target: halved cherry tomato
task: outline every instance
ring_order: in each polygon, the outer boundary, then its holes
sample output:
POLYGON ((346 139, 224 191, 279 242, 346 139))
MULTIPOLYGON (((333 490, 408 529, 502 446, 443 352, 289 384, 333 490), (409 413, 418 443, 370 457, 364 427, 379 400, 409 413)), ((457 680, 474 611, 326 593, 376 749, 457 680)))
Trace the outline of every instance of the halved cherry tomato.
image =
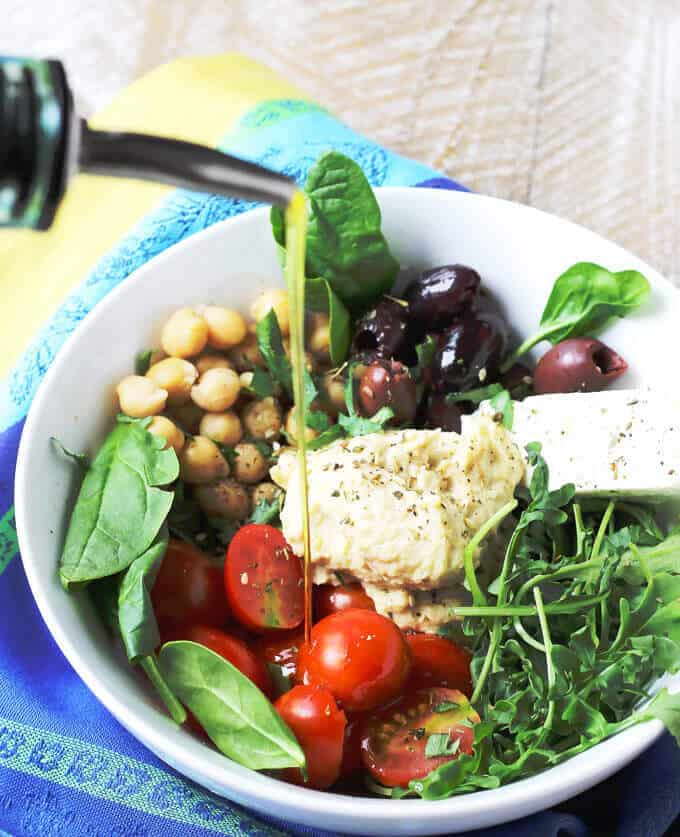
POLYGON ((227 598, 235 618, 247 628, 260 632, 270 628, 289 629, 297 627, 304 617, 304 585, 302 561, 295 555, 279 530, 266 524, 250 524, 241 528, 233 538, 228 549, 224 570, 224 580, 227 598))
POLYGON ((230 614, 224 591, 221 570, 202 552, 186 542, 171 538, 151 593, 154 610, 161 633, 166 633, 183 626, 197 623, 211 626, 222 627, 228 622, 230 614))
POLYGON ((360 583, 338 586, 328 585, 321 585, 314 588, 314 610, 317 621, 339 611, 350 609, 365 609, 375 611, 374 601, 366 594, 360 583))
POLYGON ((294 733, 305 754, 306 760, 307 781, 305 782, 299 769, 291 768, 284 771, 284 778, 296 784, 304 784, 315 789, 327 789, 339 778, 343 751, 343 745, 346 720, 344 712, 339 709, 333 696, 328 690, 317 686, 298 685, 280 697, 274 705, 278 712, 294 733))
POLYGON ((474 734, 471 724, 479 722, 480 718, 461 691, 442 688, 430 688, 413 693, 371 717, 364 725, 362 739, 362 758, 364 766, 379 783, 389 787, 407 787, 411 780, 421 778, 442 764, 457 758, 461 753, 472 754, 474 734), (448 734, 448 741, 443 741, 451 754, 430 757, 426 755, 428 739, 432 734, 448 734))
POLYGON ((297 679, 306 684, 315 683, 329 689, 348 711, 364 711, 373 709, 394 699, 400 695, 410 672, 410 653, 403 634, 391 620, 373 611, 365 610, 344 610, 323 619, 312 628, 310 645, 304 644, 299 653, 297 679))
POLYGON ((266 696, 271 698, 272 692, 271 678, 263 662, 239 639, 220 630, 201 625, 193 625, 176 632, 173 638, 192 641, 203 645, 226 659, 255 684, 266 696))
POLYGON ((441 686, 459 690, 469 696, 472 692, 472 686, 470 670, 470 656, 467 651, 444 637, 426 633, 410 633, 405 636, 411 651, 412 669, 408 687, 409 691, 435 686, 441 686))
POLYGON ((296 671, 299 651, 304 642, 304 629, 296 629, 288 632, 278 632, 264 635, 253 640, 250 644, 253 651, 263 662, 279 666, 283 675, 294 679, 296 671))

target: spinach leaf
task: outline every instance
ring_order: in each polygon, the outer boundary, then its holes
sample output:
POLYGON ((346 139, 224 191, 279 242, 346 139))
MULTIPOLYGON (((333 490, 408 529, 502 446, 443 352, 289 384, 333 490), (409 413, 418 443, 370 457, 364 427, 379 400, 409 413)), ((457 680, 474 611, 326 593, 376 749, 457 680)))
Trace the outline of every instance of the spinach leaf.
POLYGON ((640 307, 650 295, 650 284, 642 274, 634 270, 611 272, 595 263, 581 262, 571 267, 556 279, 542 315, 539 330, 533 335, 526 339, 503 365, 504 370, 509 369, 518 357, 543 340, 549 340, 553 345, 569 337, 594 336, 603 330, 612 319, 625 316, 640 307))
MULTIPOLYGON (((361 169, 354 161, 338 152, 332 151, 321 156, 309 172, 304 189, 309 201, 308 230, 306 240, 306 276, 325 279, 342 302, 353 312, 365 308, 391 288, 399 268, 381 231, 381 213, 372 189, 361 169)), ((285 229, 283 211, 276 207, 271 210, 272 231, 279 248, 285 248, 285 229)))
POLYGON ((122 575, 118 590, 117 612, 118 628, 130 662, 140 664, 154 686, 170 715, 176 723, 181 724, 186 720, 186 713, 160 673, 155 657, 155 649, 161 642, 150 594, 168 544, 167 527, 147 551, 133 562, 122 575))
POLYGON ((329 351, 332 364, 338 367, 342 365, 346 359, 349 349, 351 337, 351 322, 349 312, 327 280, 318 278, 307 278, 305 286, 305 299, 306 307, 312 311, 326 313, 329 317, 329 351))
POLYGON ((271 309, 257 324, 256 331, 258 346, 274 380, 281 384, 288 394, 292 397, 292 371, 290 362, 287 357, 284 350, 281 332, 275 311, 271 309))
POLYGON ((99 579, 91 583, 87 588, 87 592, 98 614, 112 636, 117 637, 119 633, 118 610, 118 595, 121 578, 120 574, 99 579))
POLYGON ((148 349, 140 351, 135 357, 134 367, 136 375, 144 376, 150 367, 151 363, 151 359, 155 350, 149 347, 148 349))
POLYGON ((163 449, 164 440, 149 433, 141 421, 119 422, 102 446, 85 476, 71 517, 59 569, 61 582, 67 590, 124 570, 151 546, 168 514, 173 500, 173 492, 159 487, 169 485, 177 478, 179 471, 177 456, 172 448, 163 449))
POLYGON ((290 767, 305 768, 305 756, 294 735, 261 691, 231 663, 202 645, 186 641, 165 643, 159 654, 160 669, 171 688, 198 719, 205 731, 221 752, 237 762, 256 770, 269 770, 290 767))

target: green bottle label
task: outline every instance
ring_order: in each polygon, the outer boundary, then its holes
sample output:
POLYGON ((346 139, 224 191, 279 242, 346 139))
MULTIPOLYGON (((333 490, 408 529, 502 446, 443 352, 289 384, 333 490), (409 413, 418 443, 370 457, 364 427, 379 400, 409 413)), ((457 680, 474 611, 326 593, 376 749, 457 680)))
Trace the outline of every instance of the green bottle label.
POLYGON ((67 174, 67 149, 72 109, 72 100, 62 65, 58 61, 4 57, 0 56, 0 226, 45 229, 50 226, 64 191, 67 174))

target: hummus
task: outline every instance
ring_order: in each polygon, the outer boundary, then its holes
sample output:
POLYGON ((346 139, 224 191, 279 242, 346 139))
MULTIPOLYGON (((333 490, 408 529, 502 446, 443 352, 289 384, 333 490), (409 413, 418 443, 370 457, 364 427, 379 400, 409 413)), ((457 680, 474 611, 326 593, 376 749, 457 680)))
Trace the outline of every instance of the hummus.
MULTIPOLYGON (((525 474, 522 455, 505 429, 489 417, 479 416, 468 421, 464 435, 436 430, 402 430, 342 440, 308 456, 311 550, 315 583, 361 582, 379 610, 405 627, 434 627, 449 620, 448 607, 469 598, 463 587, 463 551, 479 527, 512 498, 516 486, 525 474)), ((287 493, 281 517, 285 537, 299 555, 303 550, 298 466, 295 454, 283 453, 270 475, 287 493)))

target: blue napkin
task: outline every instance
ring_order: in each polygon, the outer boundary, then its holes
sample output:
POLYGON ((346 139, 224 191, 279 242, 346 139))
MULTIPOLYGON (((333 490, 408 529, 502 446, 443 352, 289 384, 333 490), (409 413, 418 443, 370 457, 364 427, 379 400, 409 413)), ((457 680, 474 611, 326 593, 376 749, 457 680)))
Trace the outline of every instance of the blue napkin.
MULTIPOLYGON (((147 260, 173 244, 214 223, 252 208, 255 204, 178 190, 108 254, 55 314, 17 366, 0 397, 0 612, 3 626, 0 647, 0 834, 53 837, 207 837, 214 834, 255 836, 295 834, 323 837, 324 832, 258 818, 194 785, 167 767, 135 740, 102 707, 75 674, 49 635, 32 599, 16 549, 12 510, 14 465, 24 417, 46 368, 68 335, 101 298, 147 260)), ((680 812, 680 751, 666 734, 655 746, 617 776, 569 804, 501 827, 474 832, 477 837, 580 837, 602 833, 633 837, 660 837, 680 812)), ((410 185, 452 189, 464 188, 423 166, 398 156, 361 137, 319 109, 302 102, 279 101, 260 104, 220 146, 292 175, 301 183, 318 153, 333 147, 356 159, 373 185, 410 185)))

